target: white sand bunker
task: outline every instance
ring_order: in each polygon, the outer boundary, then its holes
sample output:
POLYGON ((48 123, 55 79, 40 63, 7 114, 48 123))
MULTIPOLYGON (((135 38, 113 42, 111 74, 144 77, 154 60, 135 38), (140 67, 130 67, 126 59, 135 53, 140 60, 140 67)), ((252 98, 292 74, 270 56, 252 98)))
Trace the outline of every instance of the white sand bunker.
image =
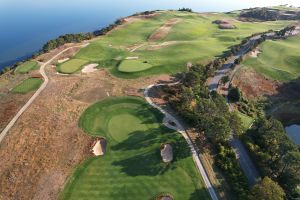
POLYGON ((87 73, 85 74, 91 73, 97 71, 97 68, 96 67, 100 64, 93 63, 95 64, 89 64, 85 66, 84 67, 81 71, 83 72, 81 73, 87 73))
POLYGON ((95 142, 94 140, 92 151, 92 153, 96 156, 104 155, 106 151, 107 142, 106 141, 104 138, 97 138, 95 142))
POLYGON ((259 49, 256 49, 250 53, 250 57, 257 58, 255 57, 259 57, 257 56, 263 52, 259 49))
POLYGON ((139 58, 138 56, 136 57, 126 57, 126 60, 135 60, 139 58))
POLYGON ((63 63, 69 60, 71 58, 63 58, 65 59, 61 59, 56 62, 60 63, 63 63))
POLYGON ((161 155, 163 162, 167 163, 172 161, 173 159, 173 150, 171 145, 169 144, 163 144, 161 148, 161 155))

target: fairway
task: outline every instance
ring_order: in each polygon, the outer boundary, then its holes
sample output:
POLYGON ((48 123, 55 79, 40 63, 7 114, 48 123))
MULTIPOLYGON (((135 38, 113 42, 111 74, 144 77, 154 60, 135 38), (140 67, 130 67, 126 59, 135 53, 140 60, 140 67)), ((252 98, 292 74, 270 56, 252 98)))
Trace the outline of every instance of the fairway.
POLYGON ((291 37, 285 40, 275 41, 267 41, 260 45, 262 52, 257 58, 248 58, 242 63, 244 66, 254 68, 258 73, 262 74, 268 78, 275 80, 281 81, 283 82, 292 80, 298 78, 300 75, 300 37, 299 36, 295 37, 291 37))
POLYGON ((205 63, 220 55, 231 46, 240 43, 244 38, 249 36, 254 33, 266 31, 270 29, 277 30, 282 28, 292 22, 288 21, 260 22, 261 23, 242 22, 237 20, 237 14, 212 13, 202 14, 172 11, 159 11, 157 15, 148 19, 142 18, 138 18, 134 21, 112 31, 108 34, 92 41, 90 45, 80 50, 74 57, 80 59, 99 64, 99 66, 109 69, 112 74, 118 77, 125 78, 134 78, 156 74, 173 74, 185 70, 188 62, 199 63, 205 63), (149 41, 149 37, 172 19, 177 19, 179 22, 171 26, 164 37, 157 41, 149 41), (231 20, 236 29, 223 30, 218 28, 218 25, 211 22, 218 19, 226 19, 231 20), (140 60, 132 61, 125 61, 119 63, 127 57, 138 57, 140 60), (143 61, 147 61, 151 65, 146 65, 143 61))
POLYGON ((149 199, 154 199, 155 196, 161 193, 169 193, 176 199, 198 200, 199 199, 209 199, 208 195, 191 156, 190 151, 184 139, 180 134, 161 125, 163 116, 156 110, 149 106, 143 99, 136 97, 121 97, 117 98, 108 98, 89 107, 83 114, 80 119, 79 126, 86 132, 95 136, 100 136, 106 138, 108 142, 107 152, 104 156, 90 158, 77 168, 73 174, 61 195, 61 199, 89 199, 118 200, 149 199), (160 156, 160 145, 167 142, 173 145, 175 159, 172 163, 168 164, 163 163, 160 156))
POLYGON ((74 73, 80 70, 84 65, 88 63, 88 61, 80 59, 72 59, 68 61, 61 64, 58 64, 57 67, 57 71, 61 73, 70 74, 74 73))
POLYGON ((137 72, 146 70, 152 67, 152 65, 146 62, 142 62, 138 60, 124 60, 120 65, 118 69, 121 72, 137 72))
POLYGON ((38 89, 43 82, 44 81, 40 78, 29 78, 25 80, 14 88, 12 90, 13 93, 25 93, 33 91, 38 89))
POLYGON ((38 63, 35 61, 28 61, 24 63, 23 63, 16 68, 16 72, 19 73, 26 73, 32 70, 38 69, 39 67, 38 63))

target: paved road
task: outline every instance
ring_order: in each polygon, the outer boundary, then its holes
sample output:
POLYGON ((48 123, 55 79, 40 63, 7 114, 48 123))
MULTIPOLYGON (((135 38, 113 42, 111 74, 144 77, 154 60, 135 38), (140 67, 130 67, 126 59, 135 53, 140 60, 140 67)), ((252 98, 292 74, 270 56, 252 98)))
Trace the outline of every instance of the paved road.
POLYGON ((18 112, 5 128, 1 133, 0 136, 0 144, 2 141, 9 131, 14 125, 19 118, 27 109, 40 94, 46 87, 49 81, 49 79, 46 74, 45 71, 45 67, 49 64, 56 58, 68 50, 77 47, 84 47, 88 45, 88 43, 85 44, 71 47, 70 47, 63 50, 54 56, 49 60, 45 63, 42 64, 39 71, 40 73, 43 77, 44 81, 42 85, 41 86, 28 101, 18 112))
POLYGON ((209 193, 212 200, 218 200, 218 198, 214 189, 212 186, 208 177, 201 162, 198 154, 191 140, 183 127, 177 119, 161 107, 157 105, 153 102, 149 96, 149 90, 153 87, 167 85, 171 86, 172 85, 178 84, 178 82, 174 83, 168 84, 163 84, 151 85, 146 88, 144 92, 144 95, 146 100, 150 105, 159 110, 165 115, 164 121, 164 125, 171 129, 178 131, 185 139, 189 146, 191 150, 193 159, 197 167, 199 172, 203 179, 206 187, 209 193), (168 122, 173 121, 177 125, 173 126, 168 122))
POLYGON ((230 139, 230 144, 235 151, 237 158, 239 161, 241 167, 248 181, 248 182, 251 186, 255 184, 260 180, 261 180, 260 176, 257 170, 248 154, 248 153, 242 142, 237 138, 234 138, 234 137, 230 139))

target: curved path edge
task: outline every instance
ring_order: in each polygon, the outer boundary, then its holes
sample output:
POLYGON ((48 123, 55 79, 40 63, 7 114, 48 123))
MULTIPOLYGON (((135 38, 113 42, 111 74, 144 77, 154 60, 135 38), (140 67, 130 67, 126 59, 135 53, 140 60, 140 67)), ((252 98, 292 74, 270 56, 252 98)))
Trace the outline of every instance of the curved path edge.
POLYGON ((42 64, 39 70, 40 73, 43 77, 44 81, 43 83, 30 99, 27 102, 18 112, 12 119, 8 124, 2 131, 0 135, 0 143, 1 143, 9 131, 14 125, 19 118, 28 108, 40 94, 46 87, 49 81, 49 79, 45 71, 45 67, 49 64, 56 58, 62 54, 70 49, 77 47, 84 47, 88 45, 90 43, 88 43, 84 44, 75 46, 69 47, 61 51, 46 62, 42 64))
POLYGON ((153 107, 157 109, 162 113, 165 115, 164 121, 164 125, 171 129, 175 130, 181 134, 185 139, 189 146, 191 150, 192 156, 195 163, 199 172, 202 177, 205 184, 206 189, 207 189, 212 200, 218 200, 218 199, 217 195, 209 179, 203 166, 201 162, 198 154, 191 140, 187 134, 184 128, 177 119, 161 107, 157 105, 153 102, 149 96, 149 91, 152 87, 161 86, 169 86, 178 84, 180 82, 174 82, 176 83, 166 84, 155 84, 149 85, 146 89, 145 87, 144 95, 147 102, 153 107), (176 125, 177 126, 173 126, 168 123, 168 121, 173 121, 176 125))

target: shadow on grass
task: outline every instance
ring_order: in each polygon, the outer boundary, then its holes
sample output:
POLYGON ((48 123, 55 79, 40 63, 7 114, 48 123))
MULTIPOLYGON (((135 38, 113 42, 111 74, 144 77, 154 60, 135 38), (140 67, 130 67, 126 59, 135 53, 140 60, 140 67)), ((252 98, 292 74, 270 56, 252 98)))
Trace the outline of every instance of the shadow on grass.
POLYGON ((197 189, 190 195, 189 200, 194 200, 205 199, 209 199, 209 197, 208 197, 206 189, 197 189))
POLYGON ((146 132, 142 132, 138 131, 131 133, 129 138, 122 142, 112 147, 112 150, 119 150, 123 151, 130 150, 138 150, 144 148, 151 148, 151 150, 145 153, 141 154, 119 161, 113 162, 112 165, 121 167, 121 171, 126 174, 130 176, 153 176, 160 175, 164 174, 167 170, 172 170, 176 168, 176 162, 180 160, 188 157, 191 155, 190 150, 185 140, 179 134, 175 133, 171 130, 166 128, 160 128, 156 129, 152 129, 146 132), (164 143, 170 143, 173 148, 174 159, 170 164, 163 163, 160 154, 160 145, 164 143), (161 133, 165 130, 169 132, 161 133))
POLYGON ((153 176, 160 175, 164 174, 167 170, 172 169, 176 169, 171 165, 173 164, 166 164, 161 161, 159 153, 159 149, 156 150, 148 153, 147 153, 135 156, 130 158, 115 162, 112 163, 112 165, 119 166, 121 166, 121 171, 126 174, 130 176, 153 176))

